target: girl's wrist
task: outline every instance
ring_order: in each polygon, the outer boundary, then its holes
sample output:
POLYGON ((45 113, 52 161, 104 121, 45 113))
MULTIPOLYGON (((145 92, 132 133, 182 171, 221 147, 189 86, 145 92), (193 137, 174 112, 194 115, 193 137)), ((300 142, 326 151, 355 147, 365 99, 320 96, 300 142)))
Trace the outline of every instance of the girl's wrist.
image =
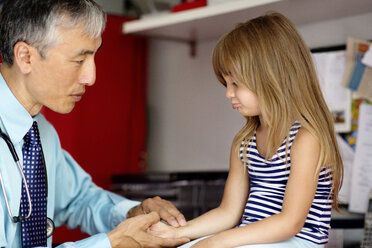
POLYGON ((175 228, 176 236, 177 238, 186 237, 191 239, 190 234, 188 231, 189 227, 188 228, 188 224, 184 225, 186 226, 181 226, 177 228, 175 228))
POLYGON ((181 226, 177 228, 175 228, 176 238, 184 237, 188 237, 185 235, 185 228, 187 225, 185 226, 181 226))

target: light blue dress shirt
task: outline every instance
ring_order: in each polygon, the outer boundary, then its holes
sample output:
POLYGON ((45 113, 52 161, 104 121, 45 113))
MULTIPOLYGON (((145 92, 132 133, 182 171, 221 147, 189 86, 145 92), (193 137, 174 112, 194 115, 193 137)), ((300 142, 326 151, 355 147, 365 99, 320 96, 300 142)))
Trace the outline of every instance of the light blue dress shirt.
MULTIPOLYGON (((72 247, 77 248, 85 247, 98 248, 112 247, 106 234, 123 220, 130 209, 140 203, 136 201, 132 201, 102 189, 95 185, 89 176, 60 145, 58 134, 50 123, 40 114, 32 118, 12 93, 0 72, 0 126, 3 132, 9 136, 15 148, 22 165, 22 155, 23 137, 32 125, 33 121, 37 121, 39 128, 41 141, 46 162, 48 181, 48 201, 47 214, 49 218, 53 219, 56 226, 66 225, 70 228, 79 228, 84 232, 94 236, 77 242, 70 242, 63 244, 58 248, 72 247)), ((0 138, 0 169, 4 182, 5 189, 13 215, 19 215, 22 182, 19 170, 4 140, 0 138)), ((8 214, 3 192, 0 192, 0 247, 15 248, 21 247, 21 223, 13 223, 8 214)), ((52 239, 48 238, 48 247, 51 247, 52 239)))

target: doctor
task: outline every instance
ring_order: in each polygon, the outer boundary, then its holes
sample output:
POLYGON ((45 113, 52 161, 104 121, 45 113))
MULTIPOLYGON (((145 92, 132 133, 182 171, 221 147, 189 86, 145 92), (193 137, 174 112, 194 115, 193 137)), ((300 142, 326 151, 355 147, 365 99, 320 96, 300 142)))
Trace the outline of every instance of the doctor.
POLYGON ((84 240, 64 244, 59 247, 171 247, 187 242, 188 238, 174 239, 162 239, 149 235, 146 231, 150 225, 162 219, 174 226, 186 224, 183 215, 169 202, 157 197, 140 202, 132 201, 99 188, 66 151, 62 149, 55 128, 38 112, 45 106, 59 113, 69 113, 83 96, 88 86, 92 86, 95 81, 95 66, 94 57, 102 43, 101 34, 106 24, 106 16, 102 9, 92 0, 5 0, 0 15, 0 51, 3 62, 0 66, 0 153, 1 190, 0 195, 0 247, 51 247, 52 239, 47 237, 53 228, 53 221, 56 226, 66 225, 70 228, 78 228, 92 236, 84 240))

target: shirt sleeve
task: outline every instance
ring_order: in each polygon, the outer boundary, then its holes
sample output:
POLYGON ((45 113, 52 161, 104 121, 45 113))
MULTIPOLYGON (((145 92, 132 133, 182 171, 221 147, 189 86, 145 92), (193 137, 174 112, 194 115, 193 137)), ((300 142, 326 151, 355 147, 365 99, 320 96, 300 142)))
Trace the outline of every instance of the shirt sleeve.
MULTIPOLYGON (((48 182, 48 212, 52 218, 56 227, 65 225, 70 229, 78 228, 83 232, 93 236, 83 240, 75 242, 69 242, 61 245, 61 248, 68 247, 111 247, 106 233, 110 231, 126 218, 128 211, 132 208, 140 204, 140 202, 130 200, 126 198, 103 189, 94 184, 90 175, 84 171, 68 152, 62 149, 58 135, 53 126, 48 123, 43 116, 38 115, 39 119, 38 124, 41 131, 41 139, 43 143, 43 150, 47 168, 48 182)), ((102 163, 102 167, 110 166, 102 163)), ((97 156, 97 154, 92 154, 92 156, 97 156)))
POLYGON ((140 203, 136 201, 132 201, 123 197, 108 191, 104 190, 93 183, 91 178, 74 160, 66 151, 62 151, 63 157, 58 161, 63 161, 57 165, 55 189, 55 210, 54 219, 56 227, 65 224, 70 228, 79 228, 84 232, 93 235, 99 233, 106 233, 114 228, 125 219, 129 210, 140 203))

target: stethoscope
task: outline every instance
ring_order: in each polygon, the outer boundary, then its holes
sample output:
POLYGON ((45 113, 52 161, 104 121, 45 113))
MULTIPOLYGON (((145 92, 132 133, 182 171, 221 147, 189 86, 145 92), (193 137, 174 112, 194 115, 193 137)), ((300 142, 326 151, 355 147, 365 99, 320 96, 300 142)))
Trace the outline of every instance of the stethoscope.
MULTIPOLYGON (((6 134, 2 132, 1 127, 0 130, 0 135, 4 140, 6 143, 21 174, 23 182, 24 182, 27 196, 29 205, 29 209, 28 214, 27 216, 14 216, 11 211, 6 193, 1 171, 0 172, 0 179, 2 190, 5 200, 7 208, 8 213, 13 223, 16 223, 21 222, 30 218, 32 211, 32 203, 31 198, 29 192, 29 190, 25 176, 16 151, 10 139, 6 134)), ((47 224, 46 228, 47 238, 51 237, 54 231, 55 227, 53 220, 48 217, 47 218, 47 224)), ((48 186, 46 169, 44 155, 42 157, 43 161, 44 171, 46 182, 46 193, 48 193, 48 186)))

